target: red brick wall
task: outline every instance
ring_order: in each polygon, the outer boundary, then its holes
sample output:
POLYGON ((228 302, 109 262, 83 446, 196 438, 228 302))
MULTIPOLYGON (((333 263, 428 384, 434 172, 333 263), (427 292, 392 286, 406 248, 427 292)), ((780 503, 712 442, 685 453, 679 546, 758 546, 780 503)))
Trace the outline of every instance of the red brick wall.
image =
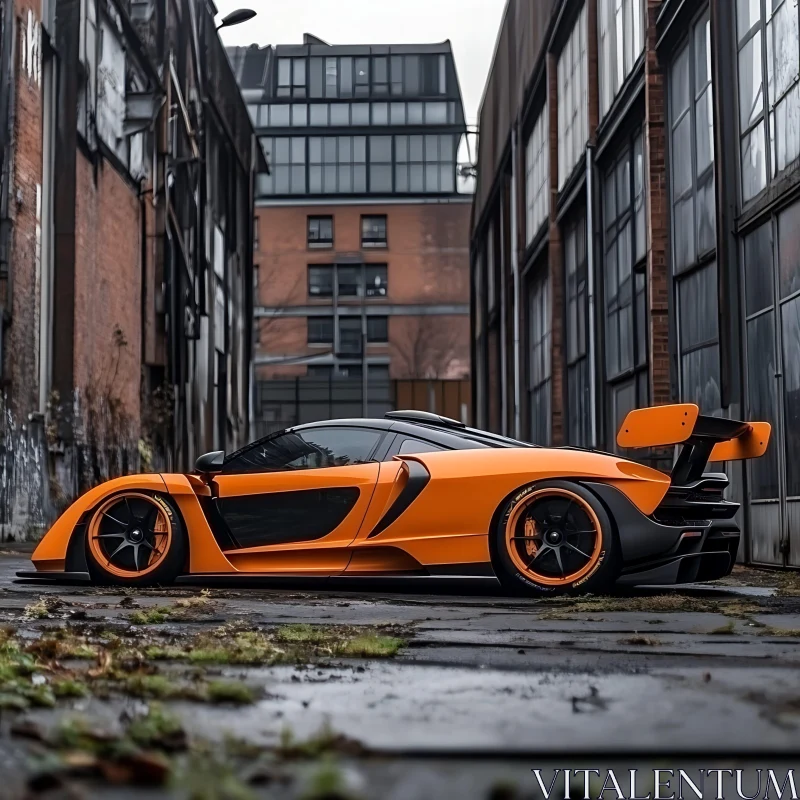
MULTIPOLYGON (((388 286, 387 303, 408 304, 469 304, 469 228, 471 208, 468 203, 448 204, 289 207, 259 208, 259 248, 255 255, 259 276, 257 305, 276 307, 316 304, 331 306, 330 300, 312 300, 308 298, 307 269, 310 264, 332 264, 337 254, 362 255, 366 263, 387 264, 388 286), (361 250, 361 215, 387 215, 387 248, 361 250), (329 216, 334 217, 334 247, 330 249, 308 249, 307 244, 307 216, 329 216)), ((462 366, 438 377, 463 377, 469 368, 469 315, 461 317, 395 317, 390 320, 389 330, 390 346, 370 345, 369 354, 390 354, 392 378, 412 377, 409 354, 418 349, 417 343, 423 337, 431 340, 423 366, 439 373, 443 351, 450 353, 453 364, 462 366)), ((307 330, 305 318, 262 319, 257 322, 259 332, 256 352, 284 355, 326 352, 329 347, 307 347, 307 330)), ((259 366, 258 377, 291 376, 305 373, 305 367, 291 366, 259 366)), ((380 306, 382 301, 370 301, 370 306, 380 306)))
POLYGON ((549 177, 551 194, 549 236, 549 262, 552 357, 551 361, 552 377, 551 381, 552 389, 551 441, 554 446, 563 444, 564 433, 563 429, 564 383, 562 351, 564 339, 563 320, 564 295, 563 280, 563 252, 561 230, 557 220, 558 180, 558 79, 557 66, 558 60, 556 54, 549 53, 547 57, 547 73, 550 153, 549 177))
POLYGON ((80 151, 77 156, 76 207, 75 343, 74 350, 75 386, 84 396, 89 386, 119 401, 125 413, 138 423, 140 403, 141 345, 141 244, 140 205, 136 191, 108 162, 100 161, 97 171, 80 151))
POLYGON ((4 374, 10 381, 10 395, 12 406, 20 417, 39 408, 39 376, 38 369, 39 333, 39 313, 40 225, 40 197, 42 178, 42 115, 40 54, 29 63, 28 28, 30 11, 36 27, 39 23, 40 0, 17 0, 15 11, 18 19, 16 34, 16 84, 13 170, 9 211, 12 216, 13 232, 10 251, 10 265, 12 294, 11 301, 12 320, 4 348, 6 360, 4 374))
POLYGON ((656 51, 657 31, 656 22, 661 2, 657 0, 647 0, 645 82, 646 121, 645 130, 646 159, 648 251, 647 264, 650 320, 650 402, 654 405, 670 403, 669 312, 669 274, 668 228, 669 200, 666 167, 666 135, 665 76, 656 51))

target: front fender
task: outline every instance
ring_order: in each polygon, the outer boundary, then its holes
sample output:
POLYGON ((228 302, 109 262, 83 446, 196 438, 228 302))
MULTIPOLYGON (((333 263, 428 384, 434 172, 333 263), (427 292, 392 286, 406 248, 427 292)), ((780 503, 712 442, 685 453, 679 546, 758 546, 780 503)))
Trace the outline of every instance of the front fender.
POLYGON ((167 493, 167 487, 162 477, 157 474, 144 474, 118 478, 101 484, 82 495, 66 510, 45 535, 32 554, 32 562, 38 571, 65 571, 68 549, 74 531, 84 514, 108 497, 123 490, 141 490, 167 493))

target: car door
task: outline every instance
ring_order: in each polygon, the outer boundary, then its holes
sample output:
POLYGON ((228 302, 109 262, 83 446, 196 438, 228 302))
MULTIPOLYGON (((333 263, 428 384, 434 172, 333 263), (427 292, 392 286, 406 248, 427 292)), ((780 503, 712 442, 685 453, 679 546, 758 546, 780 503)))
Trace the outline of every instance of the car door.
POLYGON ((302 559, 289 562, 276 558, 250 558, 246 556, 304 550, 325 551, 325 557, 315 562, 317 571, 337 571, 345 568, 349 555, 345 549, 356 537, 369 505, 379 475, 379 463, 370 460, 386 432, 364 427, 329 426, 288 431, 257 444, 233 458, 213 481, 215 503, 236 547, 225 555, 238 567, 251 571, 272 570, 284 563, 293 565, 293 570, 302 569, 302 559))

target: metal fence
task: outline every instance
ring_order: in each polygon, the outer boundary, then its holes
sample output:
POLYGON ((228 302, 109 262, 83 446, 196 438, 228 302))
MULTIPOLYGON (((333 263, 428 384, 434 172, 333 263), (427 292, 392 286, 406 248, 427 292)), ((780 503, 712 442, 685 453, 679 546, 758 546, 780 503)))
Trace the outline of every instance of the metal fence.
POLYGON ((367 404, 364 408, 362 378, 329 378, 299 377, 294 379, 262 380, 256 383, 254 434, 259 438, 295 425, 323 420, 368 417, 382 417, 388 410, 409 409, 429 411, 465 421, 469 419, 470 386, 468 381, 428 380, 404 380, 370 379, 367 388, 367 404))

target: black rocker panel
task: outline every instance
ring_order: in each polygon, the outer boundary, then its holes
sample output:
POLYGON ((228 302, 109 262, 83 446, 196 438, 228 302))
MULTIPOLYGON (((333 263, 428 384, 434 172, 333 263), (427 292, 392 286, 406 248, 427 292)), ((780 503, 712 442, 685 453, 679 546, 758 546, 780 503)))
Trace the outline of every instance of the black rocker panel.
POLYGON ((222 498, 218 500, 220 512, 238 546, 242 548, 311 541, 322 538, 336 529, 346 518, 356 505, 360 490, 354 487, 319 489, 222 498))

